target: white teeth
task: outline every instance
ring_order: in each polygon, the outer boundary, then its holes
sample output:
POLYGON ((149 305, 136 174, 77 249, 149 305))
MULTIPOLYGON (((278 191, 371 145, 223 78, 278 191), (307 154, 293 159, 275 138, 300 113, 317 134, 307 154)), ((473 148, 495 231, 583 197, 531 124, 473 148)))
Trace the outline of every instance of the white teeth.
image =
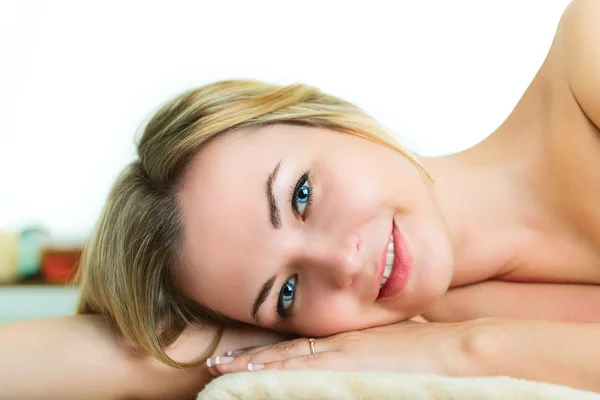
POLYGON ((390 275, 392 270, 392 266, 390 266, 386 265, 382 279, 380 286, 381 287, 383 287, 387 281, 390 275))
POLYGON ((390 275, 393 268, 394 258, 394 251, 393 236, 391 236, 390 241, 388 245, 388 250, 386 256, 386 263, 384 272, 380 285, 380 289, 384 286, 388 279, 390 275))
POLYGON ((385 279, 388 279, 392 270, 392 266, 390 266, 386 265, 384 273, 384 275, 383 275, 385 279))
POLYGON ((386 256, 386 266, 391 265, 393 264, 394 258, 394 254, 388 252, 386 256))

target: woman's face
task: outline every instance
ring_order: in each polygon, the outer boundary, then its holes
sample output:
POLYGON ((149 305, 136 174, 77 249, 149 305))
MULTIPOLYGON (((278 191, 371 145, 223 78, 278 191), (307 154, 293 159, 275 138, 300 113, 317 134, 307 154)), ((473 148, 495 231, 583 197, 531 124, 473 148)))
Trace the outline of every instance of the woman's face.
POLYGON ((191 163, 185 175, 180 197, 184 225, 183 266, 178 275, 183 291, 193 299, 227 317, 275 330, 307 335, 320 336, 397 322, 418 315, 447 291, 452 276, 453 256, 450 239, 441 215, 424 180, 415 167, 399 153, 364 139, 322 128, 287 125, 274 125, 260 130, 245 130, 221 137, 207 145, 191 163), (388 282, 380 292, 386 264, 394 264, 388 282), (387 256, 391 237, 395 244, 392 257, 387 256))

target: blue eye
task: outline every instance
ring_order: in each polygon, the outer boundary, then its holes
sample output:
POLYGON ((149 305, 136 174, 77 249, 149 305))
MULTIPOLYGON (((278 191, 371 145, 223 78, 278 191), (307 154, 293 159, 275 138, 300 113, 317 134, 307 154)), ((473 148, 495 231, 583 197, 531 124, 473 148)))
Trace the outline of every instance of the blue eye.
POLYGON ((310 204, 311 198, 311 191, 310 187, 308 183, 308 173, 304 173, 295 185, 292 197, 292 207, 295 212, 299 215, 303 217, 306 211, 310 204))
POLYGON ((296 275, 287 280, 282 287, 279 296, 277 307, 277 312, 279 316, 283 319, 287 316, 288 310, 293 304, 295 298, 296 280, 296 275))
POLYGON ((300 203, 307 203, 309 199, 310 193, 310 189, 307 185, 303 185, 300 189, 297 196, 299 204, 300 203))
POLYGON ((308 203, 310 199, 310 189, 307 185, 303 185, 299 190, 297 195, 296 198, 297 199, 296 208, 297 212, 302 216, 305 214, 308 203))

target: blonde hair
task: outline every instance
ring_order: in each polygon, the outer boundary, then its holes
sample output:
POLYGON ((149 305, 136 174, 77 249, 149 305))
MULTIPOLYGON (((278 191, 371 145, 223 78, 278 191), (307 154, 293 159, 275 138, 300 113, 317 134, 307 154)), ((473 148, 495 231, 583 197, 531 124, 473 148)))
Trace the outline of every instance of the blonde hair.
POLYGON ((251 80, 230 80, 217 82, 183 93, 162 106, 146 126, 137 146, 138 158, 126 167, 113 186, 96 227, 85 246, 78 277, 81 293, 77 310, 81 313, 104 315, 128 343, 171 366, 182 367, 197 365, 213 352, 220 339, 220 334, 216 336, 200 360, 192 363, 180 363, 169 357, 164 350, 188 327, 194 324, 215 323, 222 327, 229 321, 186 297, 178 290, 174 273, 180 262, 179 254, 182 241, 182 223, 178 203, 178 195, 184 170, 191 159, 210 141, 226 132, 280 123, 324 127, 374 141, 400 152, 426 176, 419 162, 377 123, 357 106, 303 84, 282 86, 251 80))

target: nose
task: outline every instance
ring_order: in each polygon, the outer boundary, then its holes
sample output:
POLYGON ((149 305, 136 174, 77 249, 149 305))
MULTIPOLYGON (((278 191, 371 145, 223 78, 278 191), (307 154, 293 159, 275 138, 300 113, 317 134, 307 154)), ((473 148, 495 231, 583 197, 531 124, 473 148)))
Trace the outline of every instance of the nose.
POLYGON ((328 281, 338 287, 343 288, 350 286, 361 272, 364 265, 360 250, 360 241, 356 234, 343 239, 321 238, 317 239, 304 249, 305 265, 328 281))

